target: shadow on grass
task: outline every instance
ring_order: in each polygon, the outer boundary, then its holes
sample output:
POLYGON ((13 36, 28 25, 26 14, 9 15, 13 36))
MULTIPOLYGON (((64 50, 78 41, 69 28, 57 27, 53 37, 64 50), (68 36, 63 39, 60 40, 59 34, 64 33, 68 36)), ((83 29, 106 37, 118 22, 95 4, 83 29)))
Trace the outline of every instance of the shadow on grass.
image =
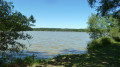
POLYGON ((56 66, 72 67, 119 67, 120 65, 120 44, 113 44, 115 45, 111 45, 104 47, 101 48, 93 51, 89 51, 88 54, 83 54, 69 55, 61 55, 56 57, 45 63, 45 65, 48 64, 56 66))

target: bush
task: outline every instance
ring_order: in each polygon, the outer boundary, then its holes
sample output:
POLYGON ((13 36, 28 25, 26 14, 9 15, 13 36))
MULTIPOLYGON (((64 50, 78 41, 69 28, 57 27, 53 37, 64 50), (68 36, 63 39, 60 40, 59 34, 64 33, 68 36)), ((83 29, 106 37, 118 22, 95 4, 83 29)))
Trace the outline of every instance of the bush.
POLYGON ((18 58, 14 60, 14 61, 9 64, 8 63, 8 67, 18 67, 16 66, 25 67, 32 65, 31 64, 35 62, 32 56, 28 56, 25 58, 18 58))
POLYGON ((109 46, 113 44, 115 42, 113 38, 107 37, 101 37, 101 38, 91 41, 93 42, 88 43, 88 50, 91 51, 92 50, 93 51, 97 49, 100 49, 104 47, 109 46))
POLYGON ((120 37, 113 37, 114 40, 118 42, 120 42, 120 37))

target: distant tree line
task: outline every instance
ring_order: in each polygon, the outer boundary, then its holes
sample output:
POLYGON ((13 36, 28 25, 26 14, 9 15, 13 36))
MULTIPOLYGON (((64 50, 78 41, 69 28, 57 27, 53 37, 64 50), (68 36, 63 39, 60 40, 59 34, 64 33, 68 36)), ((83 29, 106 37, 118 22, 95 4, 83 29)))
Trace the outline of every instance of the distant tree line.
POLYGON ((78 32, 86 32, 88 30, 84 29, 73 29, 63 28, 65 29, 59 28, 33 28, 32 31, 65 31, 78 32))

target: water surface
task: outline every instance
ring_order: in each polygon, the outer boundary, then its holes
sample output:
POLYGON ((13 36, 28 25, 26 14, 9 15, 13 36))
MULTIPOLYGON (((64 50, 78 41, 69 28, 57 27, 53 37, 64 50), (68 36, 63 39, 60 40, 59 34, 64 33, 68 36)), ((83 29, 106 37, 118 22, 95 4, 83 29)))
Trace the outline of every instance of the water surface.
POLYGON ((38 55, 38 57, 52 57, 59 54, 76 54, 85 53, 86 51, 87 43, 90 41, 89 34, 85 32, 58 32, 42 31, 26 31, 28 32, 24 32, 29 34, 33 37, 32 39, 27 41, 28 40, 19 40, 19 42, 26 44, 27 48, 26 50, 26 54, 28 54, 32 55, 34 53, 38 55))

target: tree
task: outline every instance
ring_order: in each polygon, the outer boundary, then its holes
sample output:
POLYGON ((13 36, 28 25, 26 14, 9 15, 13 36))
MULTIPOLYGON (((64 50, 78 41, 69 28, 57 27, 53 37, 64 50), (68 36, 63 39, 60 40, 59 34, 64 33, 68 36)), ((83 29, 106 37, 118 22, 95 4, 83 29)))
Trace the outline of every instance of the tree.
POLYGON ((120 36, 119 38, 120 32, 120 0, 88 0, 88 2, 91 7, 91 8, 95 8, 97 10, 98 14, 96 15, 106 16, 104 17, 108 18, 108 22, 111 22, 109 23, 110 27, 110 32, 109 32, 112 37, 116 39, 117 37, 117 41, 119 39, 120 41, 120 36))
POLYGON ((114 14, 117 18, 119 17, 120 19, 120 7, 119 9, 120 5, 120 0, 88 0, 89 5, 93 8, 95 7, 98 13, 102 15, 103 16, 110 14, 114 14))
POLYGON ((120 41, 120 32, 119 19, 116 19, 111 16, 110 16, 108 20, 108 21, 110 25, 110 29, 109 33, 111 37, 117 41, 120 41))
POLYGON ((89 33, 91 38, 94 39, 99 39, 97 38, 108 36, 108 32, 110 27, 109 26, 108 22, 107 22, 105 17, 97 16, 94 14, 92 14, 88 21, 88 31, 89 33))
POLYGON ((32 27, 33 23, 35 23, 34 17, 32 15, 28 18, 24 15, 21 13, 17 11, 15 11, 13 10, 14 6, 13 7, 12 2, 8 2, 3 0, 0 0, 0 52, 3 51, 1 52, 11 51, 15 51, 19 52, 19 50, 25 48, 25 45, 20 43, 15 40, 20 39, 25 39, 23 40, 28 39, 32 38, 31 37, 30 35, 26 34, 25 34, 21 31, 31 30, 31 25, 32 27))

